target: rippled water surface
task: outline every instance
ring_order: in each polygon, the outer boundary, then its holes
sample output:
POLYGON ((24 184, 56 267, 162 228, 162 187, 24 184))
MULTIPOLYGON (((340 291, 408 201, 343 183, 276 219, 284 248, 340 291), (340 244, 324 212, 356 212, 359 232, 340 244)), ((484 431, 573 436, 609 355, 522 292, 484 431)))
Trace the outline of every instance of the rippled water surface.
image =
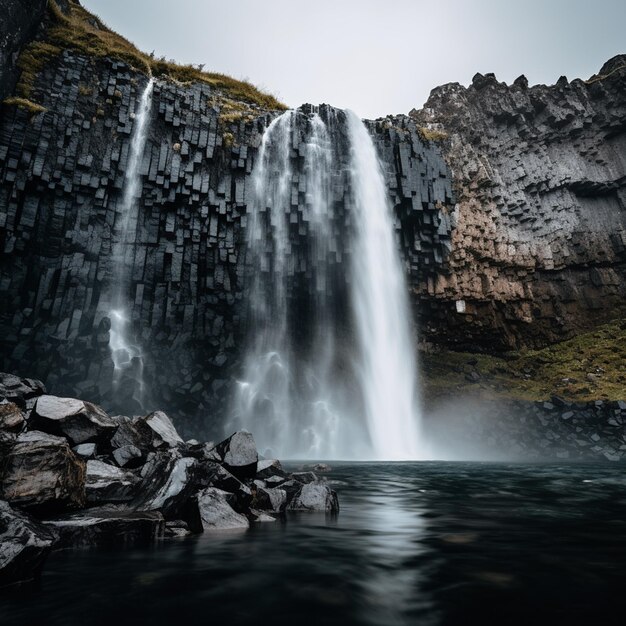
POLYGON ((316 514, 292 516, 281 523, 257 525, 248 532, 166 540, 156 546, 122 551, 79 551, 58 553, 50 557, 39 587, 0 594, 0 624, 45 625, 102 624, 327 624, 622 624, 626 623, 626 469, 616 465, 523 465, 431 462, 386 464, 336 464, 327 478, 335 483, 342 509, 337 518, 316 514))

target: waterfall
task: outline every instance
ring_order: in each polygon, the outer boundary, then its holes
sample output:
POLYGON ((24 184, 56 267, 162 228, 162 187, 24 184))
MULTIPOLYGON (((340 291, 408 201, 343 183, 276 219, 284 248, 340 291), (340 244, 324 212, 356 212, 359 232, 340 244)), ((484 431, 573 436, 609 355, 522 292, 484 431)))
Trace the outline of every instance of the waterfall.
POLYGON ((128 393, 136 403, 137 408, 142 409, 144 404, 145 386, 143 375, 143 360, 141 348, 134 340, 130 333, 130 310, 132 306, 129 293, 131 285, 129 269, 133 267, 135 242, 138 217, 138 199, 141 194, 142 185, 140 170, 149 127, 154 79, 150 78, 141 96, 134 119, 121 205, 114 231, 115 237, 112 251, 113 267, 113 283, 109 316, 111 323, 109 344, 114 365, 113 381, 114 389, 119 392, 121 383, 128 387, 128 393))
POLYGON ((355 212, 354 220, 356 229, 352 262, 353 304, 357 327, 359 354, 358 375, 375 458, 397 460, 418 458, 418 415, 416 401, 416 343, 411 335, 408 290, 399 256, 398 246, 394 233, 394 221, 387 197, 387 190, 373 141, 363 122, 353 112, 347 111, 347 118, 351 150, 350 171, 355 212))
POLYGON ((273 120, 266 129, 256 159, 249 192, 247 233, 250 275, 247 355, 228 427, 250 429, 264 454, 295 458, 416 459, 418 442, 415 403, 415 360, 405 282, 393 230, 393 219, 375 149, 365 126, 353 115, 325 107, 289 111, 273 120))

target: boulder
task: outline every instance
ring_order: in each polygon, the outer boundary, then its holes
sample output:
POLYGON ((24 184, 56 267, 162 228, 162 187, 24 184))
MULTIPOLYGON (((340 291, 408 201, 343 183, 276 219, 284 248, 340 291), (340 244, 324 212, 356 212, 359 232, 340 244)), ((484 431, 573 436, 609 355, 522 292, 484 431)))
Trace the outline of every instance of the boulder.
POLYGON ((250 507, 253 499, 253 494, 251 489, 222 466, 217 463, 208 461, 204 462, 198 461, 195 483, 198 489, 209 487, 215 487, 229 493, 229 503, 239 512, 243 512, 250 507))
POLYGON ((115 420, 107 415, 102 409, 88 402, 72 398, 64 398, 48 395, 43 395, 37 400, 29 422, 29 426, 52 434, 61 434, 67 437, 75 445, 86 442, 95 442, 104 438, 110 438, 118 426, 115 420))
POLYGON ((46 525, 54 530, 59 538, 54 548, 104 546, 126 546, 138 543, 149 543, 164 536, 165 522, 161 513, 156 511, 137 511, 121 506, 108 505, 89 509, 72 514, 43 521, 46 525))
POLYGON ((140 478, 134 474, 110 464, 97 460, 89 460, 87 464, 86 477, 86 497, 88 502, 97 504, 128 502, 135 496, 139 489, 140 478))
POLYGON ((110 441, 112 448, 121 448, 125 446, 134 446, 139 449, 147 451, 152 448, 152 430, 146 427, 141 423, 142 418, 133 419, 125 416, 117 416, 113 418, 116 422, 118 426, 110 441))
POLYGON ((255 443, 252 434, 246 431, 238 431, 216 446, 216 451, 220 456, 224 465, 233 475, 242 480, 249 478, 254 478, 257 472, 257 467, 258 455, 255 443))
POLYGON ((191 535, 192 533, 188 525, 185 521, 181 520, 173 520, 171 521, 167 521, 165 527, 165 537, 185 537, 191 535))
POLYGON ((141 489, 132 503, 133 508, 144 510, 160 510, 168 520, 181 518, 192 523, 197 523, 197 512, 189 508, 192 497, 198 490, 195 480, 196 459, 181 456, 179 452, 174 450, 166 450, 152 453, 141 470, 142 483, 141 489))
POLYGON ((5 501, 0 501, 0 587, 16 583, 24 582, 35 579, 40 573, 43 564, 52 546, 55 536, 47 527, 31 519, 27 514, 13 510, 5 501))
POLYGON ((312 482, 303 485, 301 489, 290 502, 287 508, 292 511, 322 511, 334 513, 339 512, 339 505, 336 492, 330 489, 327 484, 320 482, 312 482))
POLYGON ((89 459, 94 457, 96 453, 96 443, 84 443, 74 447, 73 450, 77 455, 85 459, 89 459))
POLYGON ((297 481, 305 484, 307 483, 319 481, 317 477, 314 473, 309 471, 310 472, 296 472, 291 475, 293 479, 297 480, 297 481))
POLYGON ((133 445, 126 445, 113 450, 113 456, 115 460, 120 467, 138 467, 142 462, 143 455, 141 450, 137 447, 133 445))
POLYGON ((47 392, 42 382, 34 379, 21 378, 12 374, 4 373, 0 373, 0 399, 5 399, 16 404, 23 409, 27 408, 28 401, 47 392))
POLYGON ((37 511, 59 511, 81 507, 85 501, 85 462, 74 453, 65 439, 37 431, 29 431, 18 436, 13 446, 9 449, 4 458, 1 491, 2 498, 22 508, 37 511))
POLYGON ((202 491, 196 496, 196 500, 203 531, 226 530, 245 529, 249 527, 248 519, 234 510, 229 503, 228 498, 229 494, 222 490, 212 487, 208 487, 202 491))
POLYGON ((24 428, 26 421, 21 409, 14 403, 5 400, 0 403, 0 431, 19 432, 24 428))
POLYGON ((156 411, 145 417, 142 421, 146 425, 152 430, 152 443, 155 448, 164 447, 175 447, 179 445, 184 445, 184 441, 178 434, 173 424, 168 416, 163 411, 156 411))
POLYGON ((257 472, 256 477, 260 479, 266 479, 274 476, 287 477, 287 474, 283 470, 280 461, 273 459, 269 459, 267 460, 259 460, 257 464, 257 472))

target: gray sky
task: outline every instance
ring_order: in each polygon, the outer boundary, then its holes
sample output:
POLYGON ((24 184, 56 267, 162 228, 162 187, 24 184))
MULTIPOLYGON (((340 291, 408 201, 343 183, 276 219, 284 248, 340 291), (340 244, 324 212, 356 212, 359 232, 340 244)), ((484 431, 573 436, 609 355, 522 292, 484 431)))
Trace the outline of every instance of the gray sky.
POLYGON ((292 108, 306 102, 317 104, 324 102, 343 108, 351 108, 364 117, 373 118, 392 113, 407 113, 412 107, 422 107, 432 87, 455 81, 467 85, 476 72, 494 72, 499 79, 510 83, 523 72, 531 83, 553 84, 560 76, 588 78, 610 57, 626 51, 626 0, 309 0, 305 2, 285 0, 82 0, 84 5, 143 50, 184 63, 204 63, 206 69, 246 79, 274 94, 292 108))

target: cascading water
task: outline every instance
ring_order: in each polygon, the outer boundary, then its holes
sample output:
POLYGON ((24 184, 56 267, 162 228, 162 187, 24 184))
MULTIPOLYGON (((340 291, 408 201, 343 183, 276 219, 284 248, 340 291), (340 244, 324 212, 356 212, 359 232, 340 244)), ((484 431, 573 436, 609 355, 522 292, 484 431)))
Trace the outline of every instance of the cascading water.
POLYGON ((385 181, 371 136, 362 121, 349 110, 347 116, 351 150, 350 171, 355 212, 354 221, 356 229, 352 262, 353 305, 357 324, 359 351, 358 375, 375 458, 389 460, 416 459, 418 455, 418 413, 416 401, 416 344, 411 334, 408 291, 398 252, 391 209, 388 202, 385 181))
POLYGON ((143 409, 145 387, 143 376, 143 359, 140 346, 133 340, 130 334, 129 294, 130 278, 128 271, 133 265, 134 246, 137 227, 138 211, 137 199, 141 194, 141 179, 140 168, 147 139, 148 123, 150 116, 154 81, 151 77, 142 94, 135 114, 121 206, 115 229, 114 245, 112 250, 113 266, 113 286, 111 296, 111 309, 109 313, 111 324, 109 344, 114 365, 113 382, 114 388, 118 388, 123 380, 129 381, 130 394, 139 407, 143 409))
POLYGON ((250 336, 244 375, 240 383, 229 428, 245 427, 253 433, 262 451, 292 458, 322 458, 403 459, 416 458, 418 440, 415 395, 415 365, 405 284, 393 231, 393 221, 384 182, 373 143, 364 125, 354 116, 326 107, 308 109, 289 111, 271 122, 263 137, 252 178, 253 188, 249 198, 248 247, 252 279, 249 306, 250 336))

